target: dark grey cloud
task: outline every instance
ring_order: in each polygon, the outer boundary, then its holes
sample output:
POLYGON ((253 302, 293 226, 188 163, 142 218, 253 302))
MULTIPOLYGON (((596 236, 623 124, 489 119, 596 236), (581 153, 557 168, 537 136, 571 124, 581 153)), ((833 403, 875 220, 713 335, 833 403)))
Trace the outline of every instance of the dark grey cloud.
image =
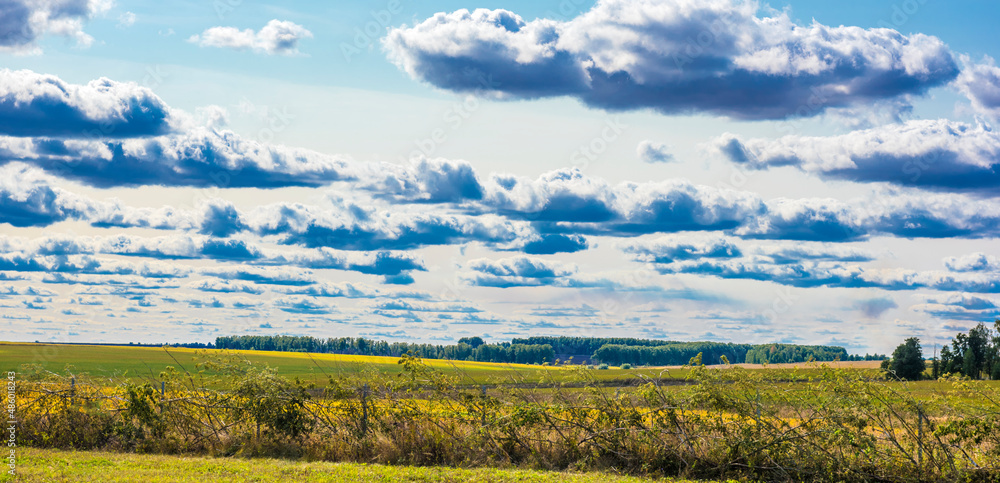
POLYGON ((599 316, 601 312, 597 309, 585 304, 579 307, 534 308, 530 310, 529 315, 537 317, 550 318, 589 318, 599 316))
POLYGON ((70 192, 58 186, 58 180, 39 170, 19 162, 5 164, 0 161, 0 217, 0 222, 20 227, 31 226, 46 226, 63 221, 78 220, 87 222, 96 227, 137 227, 157 229, 193 229, 199 221, 196 213, 180 210, 167 206, 159 208, 138 208, 126 206, 117 200, 99 201, 70 192))
POLYGON ((359 225, 325 226, 321 220, 307 226, 300 232, 288 232, 283 242, 287 244, 296 244, 311 248, 326 247, 344 250, 359 250, 364 251, 376 249, 408 250, 425 246, 459 244, 474 241, 484 241, 488 243, 501 243, 514 241, 514 230, 493 232, 472 218, 461 220, 454 217, 435 215, 425 215, 408 220, 403 224, 392 227, 398 230, 394 232, 374 227, 359 225))
POLYGON ((955 82, 956 87, 971 101, 973 108, 980 112, 991 116, 1000 120, 1000 67, 996 66, 994 59, 986 56, 981 63, 973 63, 967 56, 962 59, 964 65, 961 73, 955 82))
POLYGON ((217 298, 213 298, 209 299, 189 299, 185 300, 188 306, 192 308, 225 308, 225 303, 217 298))
MULTIPOLYGON (((391 319, 399 319, 404 320, 409 323, 420 323, 425 322, 425 319, 421 316, 413 312, 390 311, 386 311, 378 309, 373 309, 370 314, 391 319)), ((394 327, 390 325, 389 327, 394 327)))
POLYGON ((395 285, 410 285, 416 282, 413 276, 408 273, 401 273, 394 275, 384 275, 382 280, 384 284, 395 285))
POLYGON ((323 282, 305 287, 291 288, 283 292, 289 295, 301 295, 315 297, 347 298, 352 299, 372 299, 379 295, 377 291, 371 288, 349 283, 338 283, 323 282))
POLYGON ((244 240, 226 239, 227 240, 209 239, 204 242, 201 246, 201 254, 207 258, 218 260, 246 261, 259 259, 263 258, 260 249, 244 240))
POLYGON ((745 256, 754 256, 775 264, 785 264, 806 261, 826 261, 859 262, 871 261, 875 257, 870 253, 854 248, 826 243, 810 242, 789 243, 785 242, 774 242, 766 244, 756 243, 752 244, 731 238, 715 236, 668 235, 653 239, 646 239, 623 244, 621 248, 623 252, 631 254, 636 261, 661 264, 682 261, 708 259, 733 259, 745 256))
POLYGON ((5 169, 0 168, 0 223, 7 223, 16 227, 47 226, 60 221, 84 217, 91 209, 90 204, 84 199, 52 185, 35 171, 22 166, 11 166, 5 169))
POLYGON ((347 159, 298 148, 267 144, 241 137, 234 132, 201 127, 188 129, 183 133, 126 140, 64 140, 40 137, 32 138, 0 138, 0 164, 19 162, 35 165, 52 174, 96 187, 182 186, 224 188, 254 187, 259 188, 274 188, 296 186, 314 187, 327 185, 337 181, 353 179, 347 159))
POLYGON ((959 257, 949 257, 944 259, 944 263, 949 270, 956 272, 1000 272, 1000 258, 979 252, 959 257))
MULTIPOLYGON (((303 285, 311 283, 301 276, 302 268, 344 270, 373 275, 400 276, 407 272, 425 270, 422 261, 409 254, 384 251, 360 252, 340 252, 324 248, 317 249, 282 251, 270 250, 266 252, 256 244, 244 239, 224 239, 183 235, 163 236, 150 238, 127 235, 106 237, 77 237, 55 236, 30 239, 0 236, 0 252, 17 253, 27 258, 47 257, 52 260, 78 255, 74 260, 95 260, 91 255, 104 254, 172 261, 177 260, 202 259, 225 262, 241 262, 249 265, 240 269, 226 268, 208 269, 204 272, 218 277, 278 284, 303 285), (301 268, 293 271, 280 272, 279 266, 301 268), (277 274, 273 278, 268 272, 277 274)), ((189 270, 180 269, 170 264, 149 261, 136 264, 114 262, 113 266, 105 264, 102 269, 109 273, 142 275, 146 277, 174 278, 187 275, 189 270)), ((7 266, 20 266, 25 270, 34 266, 29 263, 11 259, 7 266)), ((64 273, 72 267, 68 264, 59 268, 64 273)), ((99 273, 94 271, 84 272, 78 266, 76 273, 99 273)))
POLYGON ((104 300, 96 297, 90 296, 86 297, 80 296, 71 299, 70 302, 71 304, 75 304, 87 306, 100 306, 104 305, 104 300))
POLYGON ((290 265, 315 269, 325 269, 348 270, 371 275, 378 275, 386 277, 409 277, 408 272, 426 270, 421 260, 409 254, 405 253, 382 251, 373 251, 364 253, 354 252, 339 252, 325 248, 315 249, 287 254, 279 254, 268 258, 265 263, 276 265, 290 265))
MULTIPOLYGON (((174 125, 180 122, 165 103, 149 89, 132 83, 122 83, 103 78, 81 85, 67 83, 55 76, 39 74, 28 70, 13 71, 0 68, 0 136, 82 139, 130 138, 160 135, 174 131, 174 125)), ((56 157, 72 153, 74 145, 55 140, 39 140, 34 145, 34 155, 56 157)), ((0 140, 0 153, 6 158, 12 153, 4 143, 0 140)))
MULTIPOLYGON (((0 252, 0 270, 23 272, 43 272, 50 275, 59 274, 84 275, 107 275, 130 276, 152 279, 170 279, 186 277, 189 273, 188 269, 152 261, 146 261, 135 263, 98 258, 88 254, 78 255, 57 254, 53 255, 44 255, 37 252, 8 251, 4 253, 0 252)), ((9 248, 8 239, 0 237, 0 248, 9 248)))
POLYGON ((226 237, 244 230, 248 227, 242 223, 239 213, 233 204, 224 200, 214 199, 205 203, 201 226, 199 230, 200 234, 211 235, 217 237, 226 237))
POLYGON ((57 293, 47 289, 31 286, 29 286, 19 289, 13 286, 5 286, 7 287, 0 286, 0 295, 5 296, 22 296, 45 297, 53 297, 58 295, 57 293))
POLYGON ((791 135, 775 139, 741 139, 731 134, 725 134, 716 141, 716 148, 728 159, 753 169, 768 169, 773 167, 792 166, 824 178, 857 182, 875 182, 947 192, 963 192, 992 197, 1000 196, 1000 135, 986 124, 972 125, 960 122, 941 119, 937 120, 915 120, 825 137, 791 135))
POLYGON ((568 277, 576 273, 576 267, 563 264, 525 256, 520 256, 497 260, 481 259, 468 261, 468 268, 473 271, 468 278, 470 285, 505 288, 520 286, 532 286, 563 285, 568 282, 568 277))
POLYGON ((637 154, 640 160, 647 163, 669 163, 675 161, 675 157, 671 152, 670 147, 664 144, 647 140, 643 140, 637 146, 637 154))
POLYGON ((571 253, 586 250, 590 245, 583 236, 577 235, 549 234, 543 234, 537 239, 527 242, 519 249, 527 254, 534 255, 545 255, 559 253, 571 253))
POLYGON ((670 263, 680 260, 688 260, 706 258, 733 258, 742 256, 740 249, 730 241, 722 238, 717 238, 701 241, 688 241, 683 238, 675 237, 666 237, 648 242, 635 242, 622 247, 623 251, 633 255, 637 260, 656 263, 670 263))
POLYGON ((246 281, 258 284, 294 286, 312 285, 315 281, 311 272, 287 267, 242 267, 225 267, 205 269, 201 272, 206 275, 213 276, 226 281, 246 281))
POLYGON ((0 254, 0 270, 22 272, 40 272, 48 270, 48 266, 35 258, 26 256, 22 254, 12 253, 0 254))
POLYGON ((879 317, 887 311, 898 307, 898 305, 892 298, 886 297, 876 298, 857 301, 853 307, 862 312, 866 317, 874 319, 879 317))
POLYGON ((774 282, 778 284, 804 288, 821 287, 862 288, 877 288, 896 291, 905 290, 927 289, 951 292, 1000 293, 1000 276, 957 276, 947 273, 927 271, 867 269, 859 265, 839 262, 808 262, 777 264, 766 258, 752 257, 742 259, 721 261, 707 260, 657 265, 656 270, 664 274, 690 274, 710 276, 726 279, 743 279, 774 282))
POLYGON ((806 260, 813 261, 865 262, 875 260, 874 255, 868 252, 856 249, 826 244, 783 244, 759 246, 754 249, 754 253, 771 259, 772 262, 778 264, 795 263, 806 260))
MULTIPOLYGON (((410 205, 391 205, 395 208, 375 216, 370 208, 331 198, 331 204, 311 206, 295 203, 278 203, 247 211, 234 210, 228 202, 213 200, 203 204, 201 211, 182 211, 167 207, 155 209, 127 207, 116 201, 101 202, 78 196, 51 185, 53 181, 20 163, 0 168, 0 202, 7 206, 0 219, 21 226, 45 226, 59 221, 79 219, 100 227, 140 227, 201 231, 233 237, 239 234, 274 236, 287 245, 355 251, 408 250, 427 246, 479 243, 494 249, 540 254, 580 251, 588 247, 585 235, 628 237, 654 233, 718 231, 745 238, 841 242, 867 239, 872 236, 947 238, 951 237, 980 238, 1000 235, 1000 205, 985 199, 885 190, 867 198, 844 201, 818 198, 764 200, 750 192, 695 185, 684 180, 611 184, 599 178, 588 177, 574 169, 557 170, 533 179, 494 174, 484 184, 484 198, 460 204, 457 214, 443 207, 438 211, 410 205)), ((258 255, 242 242, 215 242, 220 256, 251 258, 258 255)), ((327 268, 349 267, 349 262, 327 268)))
POLYGON ((274 306, 280 310, 288 313, 299 314, 310 314, 315 315, 336 313, 335 309, 327 305, 321 303, 310 297, 285 297, 274 301, 274 306))
POLYGON ((169 280, 161 280, 145 278, 129 275, 110 275, 104 274, 96 275, 65 273, 50 273, 41 278, 44 283, 51 284, 78 285, 87 287, 79 293, 90 295, 112 295, 135 300, 154 295, 153 290, 163 290, 179 288, 178 285, 169 280))
MULTIPOLYGON (((762 259, 743 259, 728 261, 715 261, 707 260, 658 265, 656 270, 665 274, 675 274, 679 273, 712 276, 727 279, 746 279, 771 282, 798 287, 878 287, 884 284, 879 281, 869 280, 864 277, 864 271, 860 267, 837 264, 800 263, 778 265, 762 259)), ((916 288, 911 282, 899 281, 903 284, 900 288, 916 288)))
POLYGON ((447 90, 518 99, 564 96, 575 97, 590 106, 609 110, 652 109, 663 113, 704 112, 744 119, 773 119, 816 115, 829 108, 858 105, 920 93, 953 80, 959 73, 958 63, 942 41, 924 34, 903 35, 891 29, 865 29, 847 26, 831 27, 815 22, 808 26, 796 25, 785 12, 759 18, 757 3, 720 0, 697 2, 636 0, 603 0, 574 19, 562 22, 546 19, 526 21, 510 11, 477 9, 436 14, 420 23, 391 30, 383 43, 391 60, 413 78, 447 90))
POLYGON ((481 209, 499 213, 513 219, 530 221, 536 229, 544 233, 565 233, 631 236, 649 233, 731 229, 764 213, 766 208, 762 200, 751 193, 697 186, 685 180, 670 180, 658 182, 610 184, 603 179, 584 176, 578 169, 562 169, 543 174, 535 180, 501 175, 495 175, 489 179, 487 197, 480 203, 481 209))
POLYGON ((232 308, 240 310, 254 310, 262 307, 265 303, 265 301, 246 297, 238 297, 228 297, 227 300, 232 308))
POLYGON ((400 201, 434 203, 460 202, 483 199, 484 189, 474 169, 468 162, 439 159, 429 159, 421 158, 411 162, 409 166, 402 166, 387 164, 381 165, 378 171, 369 175, 368 180, 362 187, 372 192, 378 197, 400 201))
MULTIPOLYGON (((470 314, 464 314, 459 317, 455 317, 449 314, 437 314, 438 319, 444 319, 443 321, 450 325, 498 325, 507 321, 506 319, 478 314, 468 313, 470 314)), ((449 340, 455 340, 453 338, 449 340)))
POLYGON ((276 235, 283 238, 283 243, 315 248, 326 247, 343 250, 406 250, 427 246, 480 242, 489 246, 512 244, 534 235, 526 223, 517 224, 496 215, 475 216, 428 212, 424 210, 415 212, 399 209, 371 218, 365 213, 357 214, 351 205, 332 210, 298 204, 284 203, 263 207, 245 217, 252 230, 261 235, 276 235))
POLYGON ((930 299, 926 303, 915 305, 911 309, 929 314, 934 317, 947 320, 960 320, 989 323, 1000 318, 1000 306, 995 300, 967 294, 957 294, 942 300, 930 299))
POLYGON ((482 310, 470 305, 455 303, 448 303, 410 302, 405 300, 395 299, 389 299, 377 303, 373 305, 373 309, 384 311, 425 312, 474 314, 483 312, 482 310))
POLYGON ((516 220, 530 221, 535 230, 544 233, 620 236, 700 231, 723 231, 746 238, 842 242, 867 239, 872 236, 947 238, 952 237, 980 238, 1000 235, 1000 205, 990 201, 947 195, 885 190, 868 197, 843 201, 826 198, 777 199, 765 201, 753 193, 698 185, 682 180, 611 184, 601 179, 584 176, 578 169, 563 169, 544 174, 535 180, 494 174, 486 183, 487 197, 476 205, 485 212, 495 212, 516 220))
POLYGON ((265 290, 255 284, 242 281, 228 281, 215 279, 217 280, 204 280, 190 283, 186 286, 193 289, 205 292, 222 293, 244 293, 256 295, 262 294, 265 290))
POLYGON ((840 242, 863 240, 878 235, 911 238, 981 238, 994 237, 1000 235, 1000 206, 990 201, 976 200, 954 195, 934 194, 918 194, 890 191, 884 191, 868 197, 845 201, 818 198, 770 200, 767 204, 767 211, 764 215, 748 219, 744 225, 734 230, 734 234, 745 238, 840 242))
POLYGON ((94 39, 82 30, 83 24, 91 18, 110 9, 113 3, 109 1, 97 0, 64 0, 56 1, 2 0, 0 4, 0 52, 27 53, 40 52, 38 41, 47 34, 63 36, 74 39, 78 47, 89 47, 94 39))

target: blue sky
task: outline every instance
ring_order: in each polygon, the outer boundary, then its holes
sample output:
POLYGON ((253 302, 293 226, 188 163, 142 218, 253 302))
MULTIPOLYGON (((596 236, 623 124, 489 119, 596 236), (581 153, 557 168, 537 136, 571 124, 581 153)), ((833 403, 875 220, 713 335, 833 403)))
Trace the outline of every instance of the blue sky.
POLYGON ((663 0, 584 2, 288 2, 276 4, 227 0, 159 4, 103 0, 67 0, 44 5, 14 1, 0 23, 0 340, 176 342, 247 333, 352 336, 443 342, 478 334, 494 340, 537 334, 656 337, 669 339, 837 344, 856 352, 887 352, 906 336, 917 335, 932 345, 973 324, 1000 316, 1000 174, 1000 137, 993 129, 1000 111, 1000 48, 989 40, 1000 7, 993 2, 760 2, 663 0))

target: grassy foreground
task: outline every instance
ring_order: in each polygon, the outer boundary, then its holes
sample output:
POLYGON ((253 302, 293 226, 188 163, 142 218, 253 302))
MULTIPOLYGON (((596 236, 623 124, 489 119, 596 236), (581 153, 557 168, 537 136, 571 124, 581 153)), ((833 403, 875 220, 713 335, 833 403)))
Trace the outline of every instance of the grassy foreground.
POLYGON ((485 468, 463 469, 440 467, 389 466, 348 463, 303 462, 275 459, 218 458, 128 454, 101 452, 48 450, 29 448, 19 448, 17 469, 18 477, 14 479, 5 474, 0 477, 0 482, 14 481, 33 482, 144 482, 148 483, 183 482, 202 483, 210 481, 271 482, 457 482, 516 482, 633 483, 653 481, 678 482, 682 480, 654 480, 599 473, 575 474, 569 473, 485 468))

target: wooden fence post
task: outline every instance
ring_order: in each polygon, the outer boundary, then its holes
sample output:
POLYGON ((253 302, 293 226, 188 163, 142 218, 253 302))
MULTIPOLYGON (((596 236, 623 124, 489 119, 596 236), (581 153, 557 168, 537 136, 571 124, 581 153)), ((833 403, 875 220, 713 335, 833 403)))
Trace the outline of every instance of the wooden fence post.
POLYGON ((369 393, 369 387, 367 383, 363 385, 361 396, 362 415, 361 426, 361 431, 362 435, 367 434, 368 428, 368 406, 367 401, 369 393))
POLYGON ((918 464, 919 468, 923 469, 923 422, 924 416, 923 412, 922 403, 918 403, 917 411, 918 413, 918 464))
POLYGON ((755 412, 755 424, 758 434, 761 430, 761 413, 762 405, 761 405, 759 388, 756 388, 755 407, 756 405, 755 412))
POLYGON ((486 420, 488 407, 487 406, 487 401, 486 386, 481 384, 482 409, 481 416, 481 426, 484 427, 486 426, 486 420))

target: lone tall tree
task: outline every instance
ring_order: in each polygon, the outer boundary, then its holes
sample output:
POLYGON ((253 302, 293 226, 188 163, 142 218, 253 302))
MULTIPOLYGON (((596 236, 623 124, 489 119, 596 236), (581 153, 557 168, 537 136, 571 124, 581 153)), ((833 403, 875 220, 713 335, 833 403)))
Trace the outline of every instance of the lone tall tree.
POLYGON ((925 368, 925 364, 919 339, 914 336, 905 340, 905 342, 897 347, 893 353, 889 369, 894 372, 897 377, 907 380, 919 380, 925 368))

